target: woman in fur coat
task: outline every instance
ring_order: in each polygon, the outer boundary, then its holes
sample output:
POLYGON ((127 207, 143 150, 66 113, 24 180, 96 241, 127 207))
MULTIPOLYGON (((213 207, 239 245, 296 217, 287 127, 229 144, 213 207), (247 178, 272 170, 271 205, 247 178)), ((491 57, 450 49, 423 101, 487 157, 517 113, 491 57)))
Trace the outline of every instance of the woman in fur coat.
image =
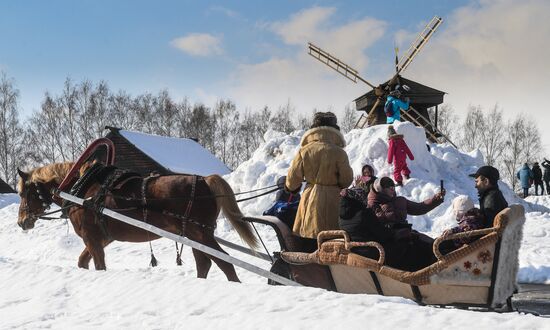
POLYGON ((316 250, 316 237, 321 231, 339 229, 338 222, 340 199, 340 190, 349 186, 353 180, 353 171, 349 163, 348 157, 344 149, 345 145, 345 140, 338 127, 336 116, 330 112, 325 113, 321 112, 315 114, 313 125, 302 137, 298 153, 292 161, 286 180, 285 189, 292 192, 299 191, 302 185, 302 180, 307 182, 300 201, 293 229, 294 234, 304 238, 304 250, 316 250))

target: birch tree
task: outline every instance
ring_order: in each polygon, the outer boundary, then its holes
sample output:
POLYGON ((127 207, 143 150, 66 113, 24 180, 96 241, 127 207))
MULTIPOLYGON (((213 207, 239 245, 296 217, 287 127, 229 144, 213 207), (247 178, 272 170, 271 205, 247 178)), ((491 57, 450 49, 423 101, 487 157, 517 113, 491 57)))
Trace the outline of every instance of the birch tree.
POLYGON ((11 186, 15 187, 17 176, 17 168, 20 164, 22 156, 23 130, 19 122, 19 107, 18 103, 19 97, 19 90, 15 88, 15 83, 12 79, 8 79, 3 71, 0 75, 0 168, 2 179, 11 186))

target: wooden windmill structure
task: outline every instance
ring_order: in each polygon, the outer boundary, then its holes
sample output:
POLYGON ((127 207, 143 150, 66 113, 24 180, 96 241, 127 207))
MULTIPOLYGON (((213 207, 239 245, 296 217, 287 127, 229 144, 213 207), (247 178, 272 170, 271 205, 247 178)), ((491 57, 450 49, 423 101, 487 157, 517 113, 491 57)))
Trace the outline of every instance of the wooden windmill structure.
POLYGON ((445 92, 429 87, 402 77, 401 73, 408 67, 414 58, 431 37, 442 22, 440 17, 434 16, 399 60, 396 53, 395 74, 387 81, 376 86, 360 76, 357 70, 310 42, 308 46, 310 55, 355 83, 360 81, 370 86, 372 90, 356 99, 356 110, 363 112, 354 128, 362 128, 366 125, 370 126, 387 123, 384 111, 384 104, 389 93, 397 85, 408 87, 402 94, 411 98, 409 112, 401 111, 402 118, 412 122, 416 125, 425 128, 427 137, 431 142, 440 143, 446 141, 457 147, 442 132, 437 129, 437 106, 442 103, 445 92), (430 120, 427 108, 436 107, 435 124, 430 120))

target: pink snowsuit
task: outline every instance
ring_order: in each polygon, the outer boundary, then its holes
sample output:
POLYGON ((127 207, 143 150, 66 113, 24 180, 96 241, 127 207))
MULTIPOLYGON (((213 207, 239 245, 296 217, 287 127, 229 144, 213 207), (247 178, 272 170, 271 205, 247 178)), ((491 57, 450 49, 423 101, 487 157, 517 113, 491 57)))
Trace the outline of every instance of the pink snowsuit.
POLYGON ((391 164, 395 159, 393 176, 395 181, 399 183, 403 181, 402 174, 407 177, 411 174, 406 162, 407 154, 410 160, 414 160, 414 156, 408 147, 401 134, 397 134, 389 137, 388 159, 388 163, 391 164))

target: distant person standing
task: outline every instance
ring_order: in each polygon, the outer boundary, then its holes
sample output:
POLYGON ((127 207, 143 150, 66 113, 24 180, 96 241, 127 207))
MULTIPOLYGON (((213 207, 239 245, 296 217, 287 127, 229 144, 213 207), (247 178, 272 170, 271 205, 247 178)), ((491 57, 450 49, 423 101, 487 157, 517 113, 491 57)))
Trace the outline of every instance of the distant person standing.
POLYGON ((499 171, 495 168, 491 166, 482 166, 473 174, 468 175, 475 178, 475 187, 478 191, 480 209, 484 216, 484 227, 486 228, 493 227, 494 218, 499 212, 508 207, 508 204, 498 186, 498 181, 500 177, 499 171))
POLYGON ((542 171, 537 161, 533 165, 532 169, 533 177, 535 188, 535 195, 539 196, 538 195, 538 187, 540 186, 541 191, 541 195, 544 195, 544 187, 542 178, 542 171))
POLYGON ((407 156, 410 160, 414 160, 414 156, 406 143, 402 134, 397 134, 393 126, 391 124, 388 128, 388 164, 394 164, 394 168, 393 177, 395 182, 397 186, 403 186, 403 177, 408 180, 411 172, 407 165, 407 156))
POLYGON ((550 161, 548 161, 545 157, 544 160, 541 164, 543 167, 544 168, 543 179, 545 183, 546 187, 546 193, 549 194, 550 194, 550 161))
POLYGON ((523 190, 523 198, 529 197, 528 196, 528 191, 531 185, 533 178, 533 173, 526 162, 523 166, 517 173, 517 178, 520 180, 521 186, 523 190))
POLYGON ((384 111, 387 117, 387 124, 393 124, 395 120, 401 121, 400 113, 401 109, 405 111, 409 110, 409 105, 410 101, 408 97, 404 99, 406 101, 401 100, 401 94, 399 85, 397 85, 394 90, 390 92, 385 103, 384 107, 384 111))
POLYGON ((293 233, 303 238, 303 251, 315 251, 317 244, 317 236, 321 231, 339 229, 340 190, 349 186, 353 180, 353 171, 350 166, 348 157, 344 149, 345 145, 345 140, 339 129, 336 116, 331 112, 319 112, 315 114, 311 128, 303 135, 298 152, 291 163, 286 180, 285 187, 287 191, 296 192, 301 188, 303 179, 307 182, 301 198, 293 228, 293 233))

